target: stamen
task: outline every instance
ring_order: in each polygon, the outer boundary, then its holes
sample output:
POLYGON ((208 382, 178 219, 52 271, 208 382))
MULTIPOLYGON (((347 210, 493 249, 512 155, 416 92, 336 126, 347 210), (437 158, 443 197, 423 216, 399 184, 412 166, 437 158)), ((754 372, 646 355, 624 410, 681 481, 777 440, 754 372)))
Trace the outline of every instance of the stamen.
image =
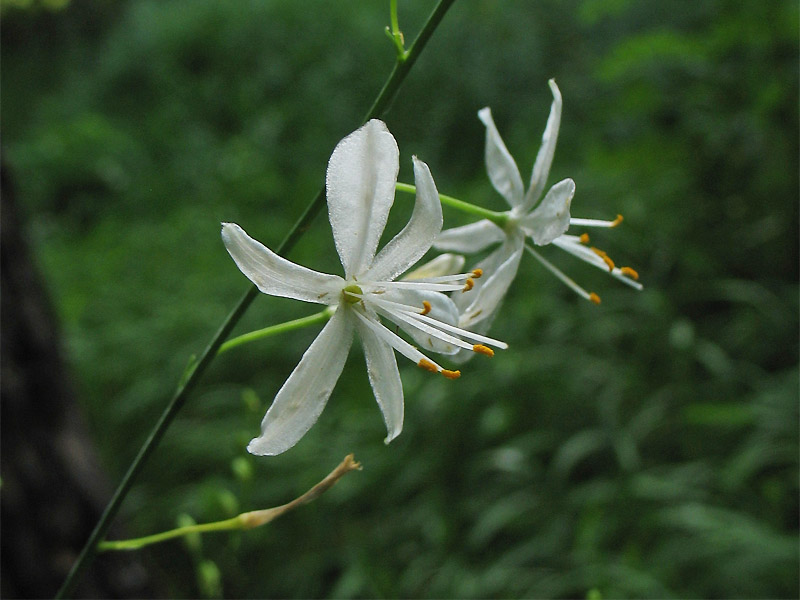
POLYGON ((418 314, 425 315, 426 315, 431 312, 432 308, 430 301, 424 300, 422 304, 423 304, 423 310, 418 314))
POLYGON ((615 265, 612 259, 608 256, 606 252, 595 247, 591 247, 590 250, 600 257, 609 269, 610 272, 614 270, 615 265))
POLYGON ((579 241, 584 244, 588 244, 590 240, 590 236, 586 233, 584 233, 579 237, 579 241))
POLYGON ((615 227, 622 223, 624 219, 622 214, 617 214, 616 218, 612 222, 611 227, 615 227))
POLYGON ((535 257, 538 261, 561 281, 581 297, 588 300, 593 301, 592 297, 593 295, 599 299, 596 294, 590 293, 581 287, 546 259, 529 245, 525 243, 525 249, 535 257))
POLYGON ((494 357, 494 351, 490 348, 484 345, 480 344, 475 344, 472 349, 476 353, 482 354, 489 357, 494 357))
POLYGON ((439 372, 436 365, 427 359, 422 357, 416 365, 424 370, 434 373, 439 372))
POLYGON ((471 278, 467 278, 464 288, 462 289, 462 293, 469 291, 474 287, 474 280, 471 278))
POLYGON ((483 274, 483 270, 479 268, 477 268, 472 271, 473 278, 480 278, 483 274))
POLYGON ((460 378, 461 374, 460 370, 455 370, 455 371, 443 369, 441 373, 445 378, 452 379, 456 379, 460 378))
POLYGON ((589 295, 589 300, 595 304, 598 305, 601 303, 601 299, 596 293, 592 292, 589 295))
POLYGON ((639 278, 638 272, 631 268, 626 266, 624 266, 620 268, 620 272, 624 275, 630 277, 635 280, 638 280, 639 278))

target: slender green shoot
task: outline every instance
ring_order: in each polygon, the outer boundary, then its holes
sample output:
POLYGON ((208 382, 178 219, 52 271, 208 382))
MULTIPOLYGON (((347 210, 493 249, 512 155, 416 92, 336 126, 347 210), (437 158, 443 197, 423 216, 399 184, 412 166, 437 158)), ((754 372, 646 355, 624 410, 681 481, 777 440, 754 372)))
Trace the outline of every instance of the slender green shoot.
MULTIPOLYGON (((492 211, 447 195, 439 194, 439 197, 442 204, 461 211, 475 215, 481 218, 490 220, 503 229, 508 221, 508 213, 492 211)), ((416 194, 416 189, 414 185, 397 182, 396 187, 397 191, 412 194, 416 194)))

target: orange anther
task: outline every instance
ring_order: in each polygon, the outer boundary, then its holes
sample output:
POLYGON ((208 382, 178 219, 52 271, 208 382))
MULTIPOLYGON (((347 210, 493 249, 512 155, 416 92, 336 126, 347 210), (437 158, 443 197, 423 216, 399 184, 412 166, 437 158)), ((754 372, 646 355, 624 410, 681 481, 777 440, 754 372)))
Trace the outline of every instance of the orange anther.
POLYGON ((435 364, 428 360, 423 358, 418 362, 418 366, 424 370, 434 373, 437 373, 439 370, 435 364))
POLYGON ((457 379, 461 376, 461 372, 458 370, 453 371, 444 369, 441 372, 443 376, 449 379, 457 379))
POLYGON ((592 292, 589 295, 589 300, 595 304, 598 305, 602 302, 600 298, 596 293, 592 292))
POLYGON ((479 268, 476 268, 471 272, 474 278, 480 278, 483 274, 483 270, 479 268))
POLYGON ((615 227, 622 223, 624 219, 622 215, 618 214, 614 220, 611 225, 611 227, 615 227))
POLYGON ((485 355, 489 357, 494 356, 494 351, 490 348, 484 345, 480 344, 473 345, 473 351, 477 353, 485 355))
POLYGON ((579 237, 579 241, 584 244, 588 244, 590 240, 588 233, 584 233, 579 237))
POLYGON ((465 285, 463 289, 462 288, 462 293, 465 292, 470 291, 474 286, 474 281, 472 278, 468 278, 465 283, 465 285))
POLYGON ((425 315, 432 311, 432 307, 429 301, 425 300, 421 303, 423 304, 423 309, 420 313, 421 315, 425 315))
POLYGON ((621 273, 635 280, 638 280, 639 278, 638 272, 633 269, 629 267, 625 266, 620 269, 621 273))
POLYGON ((589 248, 602 259, 608 267, 610 272, 614 270, 615 265, 612 259, 608 256, 606 252, 594 247, 589 248))

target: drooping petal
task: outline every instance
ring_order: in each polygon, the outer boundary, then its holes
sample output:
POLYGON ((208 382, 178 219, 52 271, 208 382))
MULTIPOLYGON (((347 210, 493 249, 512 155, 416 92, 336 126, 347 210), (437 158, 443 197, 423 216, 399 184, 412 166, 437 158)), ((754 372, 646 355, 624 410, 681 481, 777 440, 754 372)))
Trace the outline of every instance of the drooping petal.
POLYGON ((395 196, 395 185, 399 168, 399 152, 395 139, 382 121, 373 119, 338 143, 329 160, 326 179, 328 211, 336 247, 345 270, 346 279, 361 275, 371 264, 395 196))
POLYGON ((259 242, 247 235, 241 227, 233 223, 222 223, 222 238, 227 250, 243 274, 255 284, 261 292, 271 295, 291 298, 304 301, 323 304, 333 304, 338 302, 338 295, 343 285, 343 279, 334 275, 320 273, 294 263, 276 254, 259 242))
POLYGON ((537 208, 520 220, 520 224, 532 238, 535 244, 541 246, 549 244, 567 231, 570 225, 570 205, 575 192, 575 182, 571 179, 565 179, 552 187, 537 208))
POLYGON ((445 253, 440 255, 428 262, 405 274, 401 280, 410 281, 460 273, 465 263, 465 257, 459 254, 445 253))
POLYGON ((416 198, 414 208, 409 222, 394 238, 381 249, 364 277, 376 281, 391 281, 414 264, 426 253, 441 230, 443 221, 441 205, 434 181, 427 165, 413 156, 416 190, 416 198))
POLYGON ((478 117, 486 127, 485 161, 488 175, 494 187, 507 201, 512 208, 519 206, 523 203, 523 196, 524 192, 522 180, 517 166, 513 158, 507 149, 493 121, 490 108, 486 107, 478 111, 478 117))
POLYGON ((433 245, 437 250, 467 253, 479 252, 494 243, 502 242, 506 237, 502 229, 489 220, 482 220, 464 226, 448 229, 438 235, 433 245))
POLYGON ((477 292, 471 301, 461 313, 459 321, 459 326, 466 329, 472 329, 474 325, 486 319, 491 319, 499 308, 517 272, 522 254, 525 239, 520 235, 516 235, 510 239, 494 253, 485 259, 485 263, 491 262, 484 271, 488 276, 480 278, 481 285, 466 293, 462 296, 477 292), (497 267, 493 268, 496 263, 497 267))
POLYGON ((278 455, 296 444, 318 419, 343 369, 353 337, 353 321, 347 310, 337 310, 305 353, 297 366, 279 391, 261 423, 262 434, 250 442, 247 448, 250 453, 258 455, 278 455))
POLYGON ((550 79, 548 83, 553 96, 550 113, 542 139, 542 144, 537 155, 532 174, 529 188, 526 194, 524 204, 525 212, 529 211, 540 197, 545 187, 554 156, 560 124, 562 108, 562 99, 561 94, 554 80, 550 79))
POLYGON ((363 345, 369 379, 377 402, 381 410, 387 429, 387 436, 384 440, 387 444, 397 436, 402 430, 404 410, 404 402, 402 385, 394 351, 391 346, 378 337, 373 331, 362 322, 358 320, 357 329, 363 345))

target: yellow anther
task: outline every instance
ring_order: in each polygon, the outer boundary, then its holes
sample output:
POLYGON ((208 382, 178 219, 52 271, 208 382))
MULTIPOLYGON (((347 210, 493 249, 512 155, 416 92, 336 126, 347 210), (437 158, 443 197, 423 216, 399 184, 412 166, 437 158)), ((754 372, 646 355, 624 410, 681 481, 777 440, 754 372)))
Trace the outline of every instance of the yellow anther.
POLYGON ((463 289, 462 288, 462 293, 469 291, 474 287, 474 281, 472 278, 468 278, 465 283, 465 285, 463 289))
POLYGON ((461 372, 458 370, 453 371, 444 369, 441 372, 443 376, 449 379, 457 379, 461 376, 461 372))
POLYGON ((610 272, 614 270, 615 265, 612 259, 608 256, 606 252, 594 247, 589 248, 602 259, 608 267, 610 272))
POLYGON ((611 227, 615 227, 622 223, 624 219, 622 215, 618 214, 614 220, 611 225, 611 227))
POLYGON ((431 312, 432 308, 431 304, 429 301, 425 300, 421 303, 423 304, 423 309, 420 313, 421 315, 425 315, 431 312))
POLYGON ((589 295, 589 300, 595 304, 598 305, 601 303, 601 299, 596 293, 592 292, 589 295))
POLYGON ((471 272, 474 278, 480 278, 483 274, 483 270, 479 268, 476 268, 471 272))
POLYGON ((484 345, 480 344, 476 344, 472 348, 474 352, 490 357, 494 356, 494 351, 490 348, 484 345))
POLYGON ((439 370, 435 364, 428 360, 423 358, 418 362, 418 366, 424 370, 434 373, 437 373, 439 370))
POLYGON ((627 276, 635 280, 638 280, 639 278, 638 272, 633 269, 629 267, 625 266, 626 267, 621 267, 620 271, 622 274, 627 276))
POLYGON ((586 233, 584 233, 579 237, 579 241, 584 244, 588 244, 590 240, 590 236, 586 233))

